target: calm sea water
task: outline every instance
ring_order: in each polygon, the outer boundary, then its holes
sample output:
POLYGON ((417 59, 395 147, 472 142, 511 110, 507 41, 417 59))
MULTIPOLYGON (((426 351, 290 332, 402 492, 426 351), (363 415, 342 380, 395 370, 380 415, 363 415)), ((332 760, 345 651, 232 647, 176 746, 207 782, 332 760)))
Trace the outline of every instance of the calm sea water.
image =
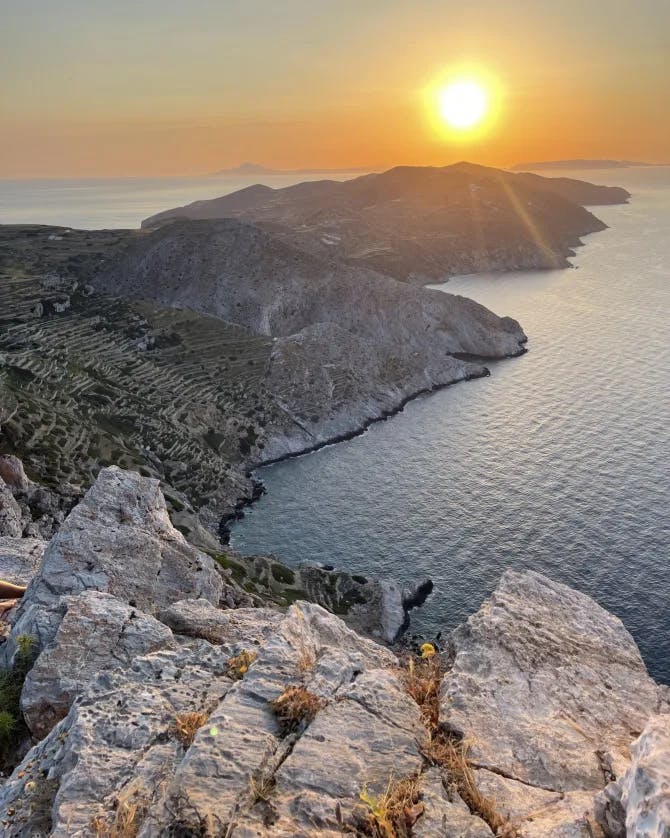
POLYGON ((244 552, 272 552, 288 562, 315 561, 365 573, 409 581, 428 574, 436 589, 423 608, 413 613, 413 630, 429 635, 455 626, 476 610, 506 568, 532 568, 584 591, 621 618, 637 640, 652 675, 670 682, 670 168, 574 173, 577 177, 626 186, 634 195, 629 205, 594 209, 611 229, 587 238, 574 261, 576 270, 472 276, 450 281, 444 289, 471 296, 499 313, 518 317, 529 337, 529 354, 491 365, 491 378, 461 384, 411 402, 400 415, 374 425, 361 437, 259 470, 268 492, 233 529, 233 545, 244 552))
POLYGON ((86 229, 135 228, 140 226, 141 220, 157 212, 197 200, 214 198, 260 182, 274 188, 279 188, 301 181, 323 179, 343 180, 355 175, 343 174, 227 176, 152 178, 8 180, 0 178, 0 224, 34 223, 60 225, 86 229))

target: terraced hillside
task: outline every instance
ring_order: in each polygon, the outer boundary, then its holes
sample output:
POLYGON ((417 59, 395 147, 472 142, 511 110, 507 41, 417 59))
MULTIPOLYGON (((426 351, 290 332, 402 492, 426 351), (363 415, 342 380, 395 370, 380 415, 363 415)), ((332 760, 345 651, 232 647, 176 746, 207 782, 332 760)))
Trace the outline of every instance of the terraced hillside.
POLYGON ((253 489, 242 468, 250 455, 262 456, 266 425, 282 421, 264 380, 272 340, 193 312, 160 309, 147 303, 125 301, 93 293, 81 280, 137 234, 75 231, 68 233, 47 228, 0 228, 0 443, 3 450, 17 453, 38 478, 55 486, 64 482, 87 488, 102 465, 116 463, 162 479, 175 512, 187 511, 189 502, 202 511, 210 524, 253 489), (216 507, 216 514, 206 515, 209 503, 216 507), (62 234, 60 242, 49 237, 62 234))
POLYGON ((500 317, 469 299, 413 287, 368 270, 346 266, 294 249, 254 225, 234 220, 174 223, 157 231, 81 231, 44 227, 0 227, 0 451, 18 454, 38 481, 54 487, 88 488, 102 465, 115 464, 160 478, 177 522, 193 539, 207 540, 257 489, 248 473, 263 461, 308 450, 360 431, 370 422, 394 412, 415 394, 488 372, 479 357, 499 358, 522 353, 525 336, 516 320, 500 317))

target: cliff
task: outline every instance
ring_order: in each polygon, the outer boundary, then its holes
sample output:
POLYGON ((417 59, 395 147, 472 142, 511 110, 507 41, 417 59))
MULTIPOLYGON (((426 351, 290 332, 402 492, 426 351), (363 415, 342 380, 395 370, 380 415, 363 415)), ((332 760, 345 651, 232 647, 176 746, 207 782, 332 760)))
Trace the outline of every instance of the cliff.
POLYGON ((356 835, 569 838, 580 836, 667 836, 670 832, 668 691, 650 680, 634 642, 620 621, 583 595, 533 572, 505 572, 495 593, 450 638, 444 649, 396 650, 357 633, 319 605, 298 601, 287 609, 248 607, 230 572, 188 544, 171 525, 156 481, 108 468, 52 540, 16 614, 2 657, 22 676, 20 705, 33 745, 0 788, 0 822, 5 836, 269 836, 356 835))
POLYGON ((397 167, 380 174, 371 174, 343 182, 327 181, 307 182, 276 190, 258 185, 212 200, 201 201, 153 215, 141 224, 148 229, 176 219, 202 220, 235 217, 259 225, 293 247, 323 257, 374 270, 402 280, 424 282, 475 271, 565 267, 583 235, 604 229, 604 224, 582 206, 626 202, 629 195, 623 188, 599 186, 566 178, 546 178, 531 174, 518 174, 466 163, 441 168, 421 167, 397 167))
POLYGON ((232 218, 219 221, 177 222, 141 238, 92 281, 96 290, 144 299, 164 307, 193 309, 274 339, 266 370, 267 386, 285 413, 280 427, 265 428, 263 461, 314 447, 360 430, 371 421, 392 412, 417 393, 486 373, 481 360, 521 354, 526 338, 516 320, 498 316, 470 299, 407 285, 364 268, 348 266, 295 248, 256 226, 232 218))
POLYGON ((217 546, 201 525, 218 534, 219 523, 257 491, 247 472, 257 464, 362 431, 372 421, 389 415, 418 393, 487 373, 486 360, 522 353, 525 336, 516 320, 496 315, 471 300, 408 285, 378 273, 309 254, 246 222, 231 219, 211 222, 182 222, 150 232, 58 230, 60 241, 52 241, 53 228, 1 228, 0 233, 0 439, 3 449, 22 456, 30 470, 56 490, 69 483, 75 496, 91 484, 102 464, 115 463, 161 479, 179 527, 197 542, 217 546))

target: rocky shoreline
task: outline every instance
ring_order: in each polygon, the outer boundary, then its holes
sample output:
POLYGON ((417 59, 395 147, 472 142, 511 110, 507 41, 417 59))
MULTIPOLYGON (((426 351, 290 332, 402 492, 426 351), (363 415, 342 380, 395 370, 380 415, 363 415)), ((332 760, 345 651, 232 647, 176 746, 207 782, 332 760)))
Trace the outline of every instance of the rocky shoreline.
POLYGON ((245 222, 225 221, 177 224, 153 233, 71 231, 39 227, 0 228, 0 446, 23 459, 30 474, 54 490, 69 484, 79 495, 95 478, 101 465, 115 463, 161 479, 177 524, 191 539, 214 548, 221 520, 257 491, 247 473, 262 463, 317 448, 361 431, 371 422, 395 413, 410 397, 485 373, 485 364, 472 358, 502 358, 520 353, 526 338, 517 321, 496 315, 469 299, 405 284, 364 269, 340 266, 294 250, 245 222))
MULTIPOLYGON (((424 388, 401 398, 396 407, 385 410, 379 415, 363 420, 358 427, 326 439, 310 446, 291 451, 276 457, 263 460, 253 464, 252 468, 247 469, 246 476, 252 483, 253 488, 251 497, 242 497, 236 504, 234 510, 221 518, 218 529, 219 537, 223 545, 229 544, 231 532, 230 524, 243 518, 245 510, 253 505, 266 492, 264 483, 253 474, 257 470, 290 459, 314 453, 328 446, 351 440, 363 434, 375 423, 386 421, 401 413, 407 404, 414 400, 454 385, 490 375, 490 370, 483 366, 479 371, 473 372, 464 377, 428 388, 424 388)), ((509 358, 518 357, 528 351, 523 344, 516 353, 510 354, 509 358)), ((482 362, 486 359, 463 358, 472 362, 482 362)))
MULTIPOLYGON (((500 838, 666 838, 670 831, 670 690, 650 679, 635 643, 620 621, 584 595, 533 572, 506 572, 491 597, 437 649, 429 643, 414 651, 381 642, 379 601, 357 601, 368 580, 342 577, 325 608, 309 600, 309 579, 287 578, 271 559, 248 559, 242 571, 234 554, 212 557, 191 546, 172 525, 157 480, 109 467, 59 527, 36 568, 34 557, 24 560, 29 589, 11 618, 10 635, 0 648, 2 662, 19 682, 21 724, 2 735, 2 757, 10 773, 0 784, 0 823, 7 838, 90 836, 217 836, 388 836, 500 838), (283 606, 262 595, 286 594, 283 606)), ((8 714, 7 693, 0 689, 0 714, 8 714)), ((7 550, 23 539, 5 538, 7 550)))

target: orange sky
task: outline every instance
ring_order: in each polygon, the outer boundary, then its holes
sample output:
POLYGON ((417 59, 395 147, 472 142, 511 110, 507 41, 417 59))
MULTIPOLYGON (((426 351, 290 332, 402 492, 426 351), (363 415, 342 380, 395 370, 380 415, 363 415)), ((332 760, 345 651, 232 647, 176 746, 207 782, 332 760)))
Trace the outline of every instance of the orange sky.
POLYGON ((279 168, 442 164, 463 158, 498 165, 530 160, 578 157, 599 157, 667 161, 670 157, 670 6, 667 0, 610 0, 606 3, 530 0, 451 2, 432 0, 285 0, 281 3, 258 0, 118 0, 114 3, 85 0, 4 0, 0 36, 0 177, 203 174, 248 160, 279 168), (464 64, 481 69, 497 80, 501 93, 499 118, 488 133, 475 142, 453 143, 430 128, 423 91, 436 77, 464 64))

